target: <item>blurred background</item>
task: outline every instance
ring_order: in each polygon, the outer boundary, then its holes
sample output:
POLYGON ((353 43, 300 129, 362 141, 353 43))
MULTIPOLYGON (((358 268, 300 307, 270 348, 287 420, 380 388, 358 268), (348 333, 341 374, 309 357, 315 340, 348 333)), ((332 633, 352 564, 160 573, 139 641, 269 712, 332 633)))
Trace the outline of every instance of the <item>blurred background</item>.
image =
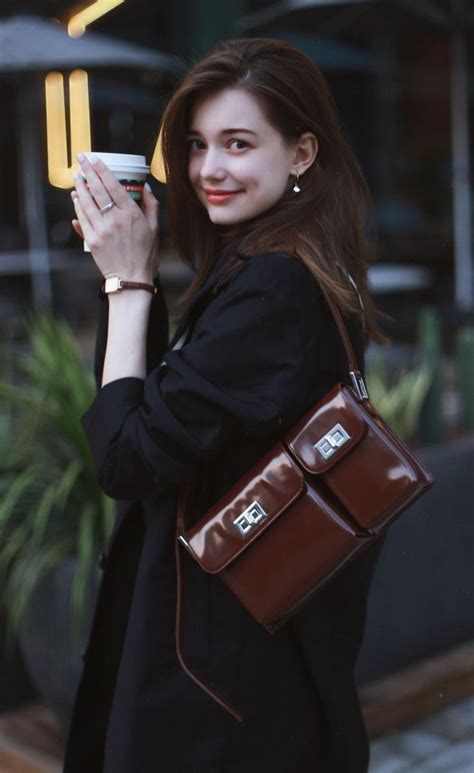
MULTIPOLYGON (((367 376, 371 398, 387 421, 411 444, 437 478, 437 485, 392 528, 381 557, 369 601, 366 633, 356 675, 372 747, 371 773, 415 771, 474 771, 474 535, 473 522, 474 426, 474 301, 472 164, 474 7, 471 0, 345 0, 200 0, 125 1, 2 0, 0 11, 0 156, 3 184, 0 189, 0 773, 60 770, 62 749, 115 504, 96 489, 92 462, 77 420, 94 395, 92 364, 100 274, 70 225, 73 214, 68 188, 55 185, 46 122, 45 78, 52 71, 64 74, 66 125, 70 129, 68 79, 71 71, 87 71, 92 150, 154 156, 163 108, 186 69, 223 37, 264 36, 286 39, 308 55, 328 79, 346 133, 368 179, 374 200, 378 232, 377 258, 369 269, 370 284, 378 306, 392 317, 381 325, 393 345, 368 347, 367 376), (67 26, 85 10, 90 15, 83 31, 67 26)), ((167 226, 165 186, 151 177, 152 188, 161 201, 161 277, 173 321, 177 298, 189 282, 190 272, 174 254, 167 226)))

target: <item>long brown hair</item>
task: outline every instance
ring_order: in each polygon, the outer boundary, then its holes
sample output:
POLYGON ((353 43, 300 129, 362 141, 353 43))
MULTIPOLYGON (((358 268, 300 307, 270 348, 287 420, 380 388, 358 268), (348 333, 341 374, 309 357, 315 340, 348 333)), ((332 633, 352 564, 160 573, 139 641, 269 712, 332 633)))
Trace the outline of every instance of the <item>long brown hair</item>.
POLYGON ((171 231, 178 251, 184 260, 196 269, 194 279, 179 301, 187 303, 204 282, 222 249, 229 244, 232 248, 231 259, 224 278, 252 253, 275 250, 292 252, 305 263, 325 292, 331 296, 345 315, 353 313, 361 315, 367 338, 381 339, 374 322, 376 311, 367 288, 368 243, 364 235, 368 215, 372 212, 371 196, 362 171, 341 129, 334 101, 326 81, 318 68, 302 53, 286 42, 267 38, 225 40, 189 71, 167 105, 162 122, 162 146, 168 185, 168 207, 171 231), (255 218, 231 227, 215 226, 194 191, 187 172, 187 128, 195 99, 227 88, 240 88, 256 98, 267 119, 288 144, 294 143, 304 131, 316 134, 319 145, 318 157, 299 180, 301 192, 296 194, 289 188, 275 205, 255 218), (356 283, 360 300, 349 278, 349 274, 356 283))

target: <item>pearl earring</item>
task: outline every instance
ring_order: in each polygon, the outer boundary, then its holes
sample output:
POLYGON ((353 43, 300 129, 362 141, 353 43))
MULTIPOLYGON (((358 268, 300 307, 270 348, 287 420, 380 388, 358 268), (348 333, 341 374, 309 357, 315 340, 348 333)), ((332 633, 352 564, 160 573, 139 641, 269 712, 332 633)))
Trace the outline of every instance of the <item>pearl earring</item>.
POLYGON ((300 188, 298 184, 299 178, 299 173, 300 172, 296 171, 296 180, 294 185, 293 190, 295 193, 299 193, 301 189, 300 188))

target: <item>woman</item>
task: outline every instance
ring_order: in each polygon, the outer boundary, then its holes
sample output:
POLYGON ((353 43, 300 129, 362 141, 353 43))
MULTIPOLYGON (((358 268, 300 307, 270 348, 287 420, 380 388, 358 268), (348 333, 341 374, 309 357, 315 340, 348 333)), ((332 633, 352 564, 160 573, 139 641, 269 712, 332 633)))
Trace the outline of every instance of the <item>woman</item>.
POLYGON ((344 350, 321 288, 335 299, 344 314, 361 368, 365 343, 374 332, 371 303, 367 291, 363 229, 367 191, 362 174, 342 134, 327 84, 312 63, 289 44, 268 39, 226 41, 190 71, 167 106, 163 120, 163 151, 167 171, 170 224, 178 250, 195 268, 195 277, 184 299, 188 305, 172 341, 167 343, 167 317, 157 271, 157 201, 147 189, 141 211, 102 164, 80 160, 90 188, 78 177, 73 197, 77 216, 74 227, 88 242, 101 275, 141 283, 145 287, 100 294, 100 314, 96 353, 97 397, 81 420, 95 459, 99 484, 119 504, 68 741, 64 773, 266 773, 361 773, 368 768, 368 746, 352 673, 362 637, 368 588, 379 548, 371 548, 342 572, 273 637, 254 621, 217 577, 207 574, 185 553, 187 597, 185 652, 191 669, 234 703, 247 719, 239 724, 191 681, 177 661, 174 636, 176 589, 174 547, 177 501, 190 472, 197 473, 188 525, 195 522, 335 381, 348 379, 344 350))

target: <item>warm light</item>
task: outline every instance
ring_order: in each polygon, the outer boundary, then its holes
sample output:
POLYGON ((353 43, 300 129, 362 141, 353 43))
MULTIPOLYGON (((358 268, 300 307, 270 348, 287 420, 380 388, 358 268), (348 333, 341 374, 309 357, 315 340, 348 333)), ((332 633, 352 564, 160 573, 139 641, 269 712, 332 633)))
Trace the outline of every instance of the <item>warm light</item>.
MULTIPOLYGON (((71 143, 70 164, 68 157, 68 146, 63 74, 51 71, 46 77, 45 84, 47 132, 48 172, 49 181, 53 186, 66 189, 74 187, 73 174, 78 168, 76 159, 79 152, 86 153, 91 151, 90 107, 89 102, 88 77, 84 70, 74 70, 69 77, 70 127, 71 143)), ((72 17, 68 24, 68 32, 70 37, 77 37, 84 34, 87 26, 126 0, 97 0, 95 2, 72 17)), ((161 130, 160 131, 151 163, 151 173, 159 182, 166 183, 166 176, 162 152, 161 130)))
POLYGON ((85 33, 86 27, 116 7, 124 2, 124 0, 97 0, 94 3, 78 13, 71 18, 68 23, 68 33, 70 37, 80 37, 85 33))
POLYGON ((45 85, 47 133, 48 170, 49 181, 53 186, 67 189, 74 186, 72 174, 78 167, 76 160, 78 152, 91 152, 91 140, 88 77, 84 70, 76 70, 70 73, 69 80, 71 147, 71 165, 68 160, 68 147, 63 74, 56 72, 51 72, 46 76, 45 85))
POLYGON ((163 157, 162 152, 162 134, 161 129, 160 131, 151 162, 150 169, 151 173, 159 182, 163 183, 167 183, 163 157))

